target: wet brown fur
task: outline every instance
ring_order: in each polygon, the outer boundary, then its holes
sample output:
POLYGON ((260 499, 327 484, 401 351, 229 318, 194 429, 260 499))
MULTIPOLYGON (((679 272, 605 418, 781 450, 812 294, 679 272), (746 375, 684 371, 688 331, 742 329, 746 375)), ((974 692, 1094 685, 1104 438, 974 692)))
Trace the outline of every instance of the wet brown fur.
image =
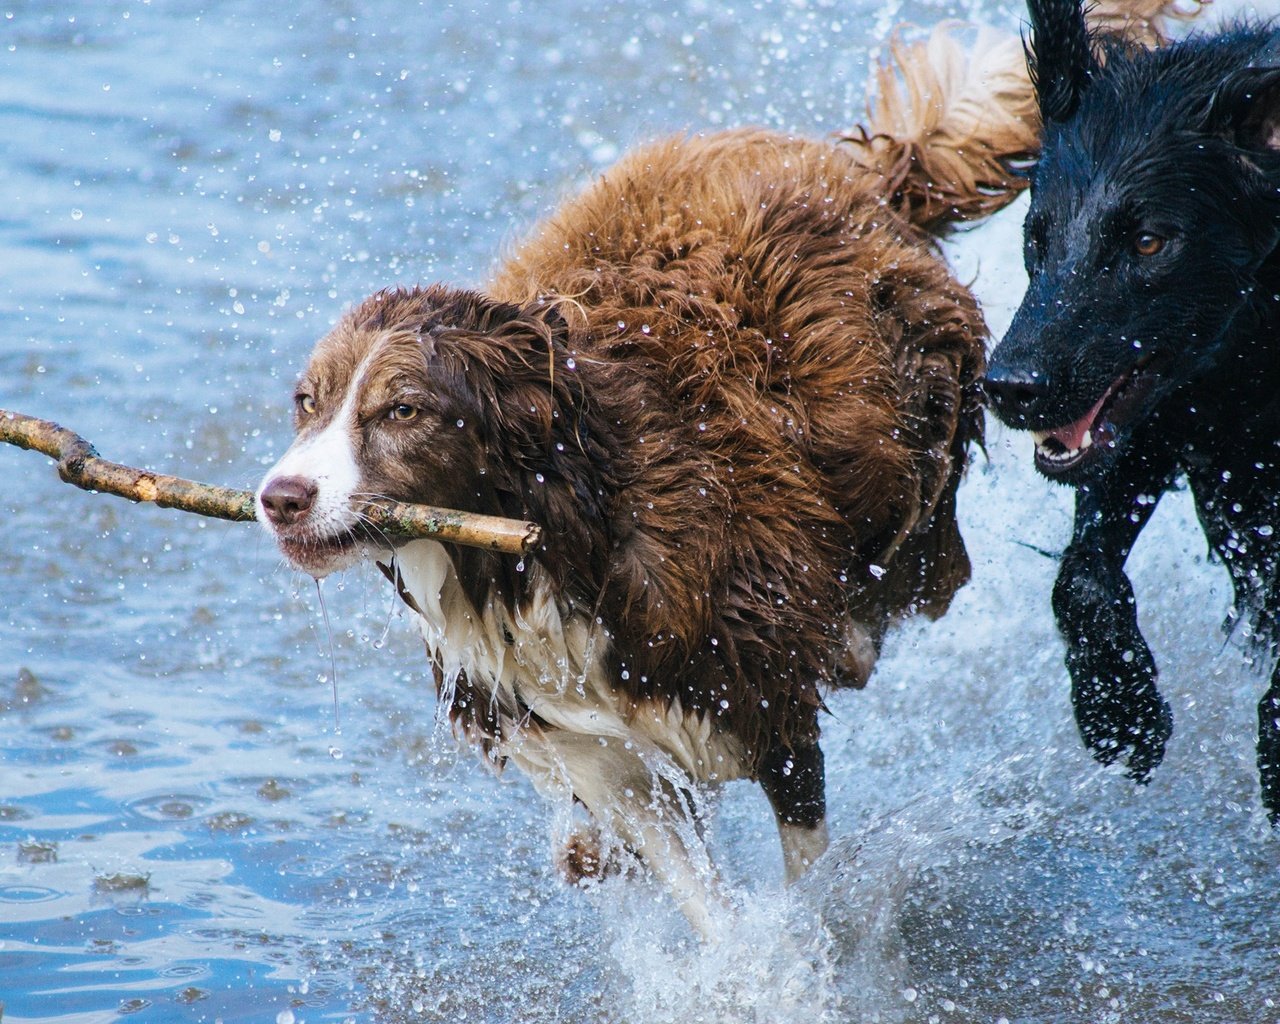
MULTIPOLYGON (((563 603, 599 617, 617 682, 636 702, 677 700, 742 740, 753 769, 771 746, 816 738, 822 686, 836 683, 843 624, 849 614, 876 630, 915 609, 941 614, 970 568, 954 519, 954 495, 968 445, 980 437, 972 386, 981 373, 983 325, 970 292, 952 279, 927 235, 882 204, 878 178, 841 147, 753 130, 662 141, 635 151, 546 221, 503 266, 485 295, 441 287, 380 292, 352 311, 317 349, 309 387, 323 394, 320 378, 345 382, 374 344, 381 346, 365 397, 371 411, 394 399, 421 407, 419 419, 397 430, 370 430, 363 465, 382 467, 371 488, 385 494, 540 521, 548 539, 533 557, 550 573, 563 603)), ((509 608, 521 605, 530 577, 508 558, 456 547, 449 552, 476 608, 494 588, 509 608)), ((476 739, 493 739, 504 711, 461 681, 453 712, 476 739)))
MULTIPOLYGON (((694 758, 708 778, 758 777, 778 816, 789 878, 822 852, 826 835, 818 714, 825 687, 864 684, 886 625, 913 612, 941 615, 970 570, 955 518, 956 485, 982 428, 973 388, 983 369, 984 326, 970 291, 949 276, 935 239, 959 221, 982 217, 1007 204, 1026 183, 1009 166, 1037 146, 1035 97, 1017 43, 961 50, 941 26, 925 45, 895 45, 865 125, 835 144, 805 141, 754 129, 669 139, 637 149, 550 217, 500 267, 485 293, 436 286, 379 292, 352 310, 317 348, 299 391, 317 402, 299 432, 324 428, 356 379, 361 400, 353 431, 361 487, 376 494, 539 521, 547 539, 525 563, 472 548, 447 550, 475 615, 500 603, 515 630, 549 582, 561 617, 592 623, 605 679, 637 729, 653 726, 655 705, 695 714, 719 736, 694 738, 694 758), (388 419, 400 404, 416 414, 388 419)), ((456 725, 496 762, 506 740, 552 731, 513 686, 463 678, 442 694, 456 725)), ((560 865, 575 879, 610 869, 592 842, 570 843, 560 865)), ((1097 11, 1137 12, 1139 27, 1159 29, 1166 0, 1105 0, 1097 11)), ((708 925, 679 865, 664 873, 696 925, 708 925)), ((596 792, 604 825, 630 814, 596 792)), ((622 765, 614 799, 620 806, 647 799, 627 789, 622 765)), ((680 784, 663 779, 661 800, 685 805, 680 784)), ((383 567, 411 607, 417 606, 391 563, 383 567)), ((623 838, 646 843, 643 823, 623 838)))

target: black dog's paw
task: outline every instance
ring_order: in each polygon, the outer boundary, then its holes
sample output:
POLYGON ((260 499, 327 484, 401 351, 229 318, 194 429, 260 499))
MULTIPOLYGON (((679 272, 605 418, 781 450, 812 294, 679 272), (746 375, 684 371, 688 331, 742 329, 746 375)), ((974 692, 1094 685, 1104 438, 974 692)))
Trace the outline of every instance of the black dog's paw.
POLYGON ((1143 658, 1124 665, 1126 672, 1076 674, 1084 665, 1072 665, 1072 697, 1076 720, 1081 736, 1097 761, 1107 766, 1123 758, 1130 779, 1143 784, 1149 781, 1151 771, 1160 764, 1173 729, 1172 710, 1156 689, 1154 665, 1143 664, 1143 658))

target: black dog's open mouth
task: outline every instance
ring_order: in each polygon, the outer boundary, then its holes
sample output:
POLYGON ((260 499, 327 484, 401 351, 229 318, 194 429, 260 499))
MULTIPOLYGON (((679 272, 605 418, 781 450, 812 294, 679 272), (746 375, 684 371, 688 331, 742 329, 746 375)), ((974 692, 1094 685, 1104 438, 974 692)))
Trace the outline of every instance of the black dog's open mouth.
POLYGON ((1033 431, 1036 467, 1049 476, 1059 475, 1096 460, 1115 447, 1118 429, 1127 424, 1142 407, 1159 378, 1152 368, 1152 356, 1148 356, 1116 379, 1084 415, 1071 423, 1046 431, 1033 431))

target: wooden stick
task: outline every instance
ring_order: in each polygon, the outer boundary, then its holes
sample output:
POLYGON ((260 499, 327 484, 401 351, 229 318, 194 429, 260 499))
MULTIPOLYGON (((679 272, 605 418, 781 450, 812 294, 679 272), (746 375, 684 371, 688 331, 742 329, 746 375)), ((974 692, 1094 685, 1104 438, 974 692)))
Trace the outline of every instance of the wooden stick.
MULTIPOLYGON (((151 502, 160 506, 231 521, 254 521, 256 516, 253 492, 205 484, 103 460, 86 439, 52 422, 0 409, 0 442, 38 451, 57 461, 60 479, 82 489, 112 494, 138 502, 151 502)), ((381 500, 356 503, 355 510, 372 529, 401 538, 428 538, 517 555, 526 555, 540 543, 541 529, 537 524, 443 508, 381 500)))

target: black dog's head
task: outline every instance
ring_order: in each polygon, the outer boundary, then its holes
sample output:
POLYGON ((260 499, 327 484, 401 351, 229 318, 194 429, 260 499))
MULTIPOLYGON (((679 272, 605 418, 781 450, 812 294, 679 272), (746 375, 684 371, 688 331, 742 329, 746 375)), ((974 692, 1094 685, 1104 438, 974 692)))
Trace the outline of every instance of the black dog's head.
POLYGON ((997 417, 1012 426, 1036 432, 1036 466, 1047 475, 1077 484, 1112 461, 1133 433, 1177 389, 1184 388, 1214 362, 1252 299, 1260 270, 1280 241, 1280 31, 1247 26, 1151 51, 1090 40, 1078 0, 1031 0, 1033 38, 1028 54, 1044 123, 1042 155, 1034 173, 1024 246, 1029 288, 1006 336, 994 351, 985 389, 997 417))

